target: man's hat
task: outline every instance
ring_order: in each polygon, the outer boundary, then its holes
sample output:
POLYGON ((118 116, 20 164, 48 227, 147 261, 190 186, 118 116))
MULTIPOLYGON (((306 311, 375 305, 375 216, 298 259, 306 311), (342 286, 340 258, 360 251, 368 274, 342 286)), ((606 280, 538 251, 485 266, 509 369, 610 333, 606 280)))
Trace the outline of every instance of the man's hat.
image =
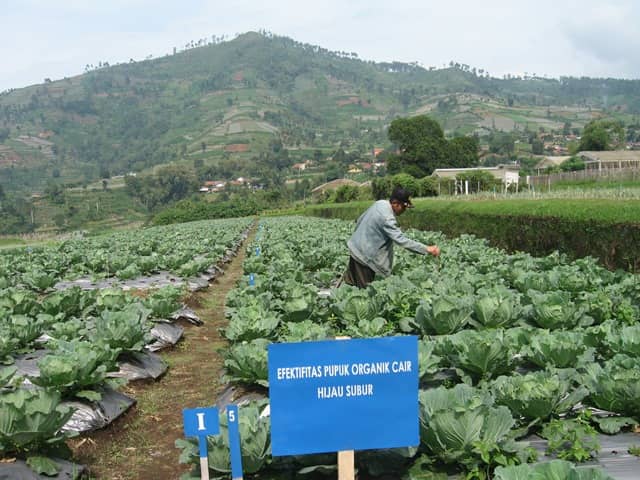
POLYGON ((407 208, 413 208, 413 205, 410 199, 410 195, 408 191, 401 187, 396 187, 393 191, 390 197, 390 201, 396 201, 402 204, 407 208))

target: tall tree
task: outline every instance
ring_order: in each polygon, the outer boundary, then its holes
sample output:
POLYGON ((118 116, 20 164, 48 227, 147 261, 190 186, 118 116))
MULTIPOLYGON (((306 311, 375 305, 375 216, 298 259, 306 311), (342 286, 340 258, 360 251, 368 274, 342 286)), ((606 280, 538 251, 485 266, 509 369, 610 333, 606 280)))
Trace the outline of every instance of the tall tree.
POLYGON ((391 124, 388 132, 389 140, 396 145, 399 151, 399 155, 390 157, 388 164, 388 173, 398 173, 405 170, 415 176, 422 176, 429 175, 436 168, 442 164, 446 156, 447 144, 443 131, 438 122, 426 116, 422 115, 414 117, 394 119, 391 124))
POLYGON ((580 151, 598 151, 614 149, 621 146, 624 140, 624 128, 620 122, 609 120, 593 120, 586 125, 583 131, 579 147, 580 151))

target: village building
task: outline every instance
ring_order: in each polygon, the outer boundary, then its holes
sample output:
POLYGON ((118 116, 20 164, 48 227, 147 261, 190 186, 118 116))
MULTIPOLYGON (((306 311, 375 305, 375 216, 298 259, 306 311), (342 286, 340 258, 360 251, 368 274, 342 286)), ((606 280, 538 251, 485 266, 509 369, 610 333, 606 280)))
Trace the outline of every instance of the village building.
POLYGON ((495 178, 502 181, 505 186, 516 185, 519 183, 519 167, 515 166, 500 165, 496 167, 482 167, 460 168, 444 168, 434 170, 432 175, 439 178, 450 179, 454 179, 459 175, 469 173, 476 171, 481 171, 489 173, 495 178))
POLYGON ((350 179, 343 178, 341 179, 336 179, 325 183, 316 187, 311 191, 312 195, 321 195, 327 192, 335 190, 344 185, 348 185, 356 187, 360 187, 361 185, 360 183, 350 179))
POLYGON ((577 154, 584 162, 586 170, 592 170, 631 169, 640 169, 640 151, 634 150, 616 150, 614 151, 582 151, 577 154))
POLYGON ((535 166, 538 175, 542 174, 549 168, 559 167, 563 163, 568 160, 572 156, 544 156, 535 166))

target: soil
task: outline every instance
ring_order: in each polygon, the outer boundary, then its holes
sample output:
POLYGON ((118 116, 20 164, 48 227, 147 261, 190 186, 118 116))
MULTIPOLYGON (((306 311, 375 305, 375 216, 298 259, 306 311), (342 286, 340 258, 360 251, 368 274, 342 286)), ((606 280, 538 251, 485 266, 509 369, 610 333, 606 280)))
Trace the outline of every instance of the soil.
POLYGON ((157 382, 131 382, 121 390, 137 400, 137 405, 107 428, 75 439, 70 442, 75 461, 88 467, 91 478, 116 480, 135 479, 143 480, 176 479, 192 467, 179 464, 180 450, 174 446, 175 439, 184 438, 182 412, 184 408, 211 406, 225 387, 221 382, 223 359, 218 350, 227 344, 218 330, 227 323, 224 314, 225 298, 229 290, 233 288, 241 275, 245 250, 241 246, 237 256, 225 266, 225 274, 217 278, 207 290, 192 295, 187 302, 205 323, 199 327, 184 323, 185 333, 183 340, 173 349, 164 351, 160 354, 169 366, 167 374, 157 382))

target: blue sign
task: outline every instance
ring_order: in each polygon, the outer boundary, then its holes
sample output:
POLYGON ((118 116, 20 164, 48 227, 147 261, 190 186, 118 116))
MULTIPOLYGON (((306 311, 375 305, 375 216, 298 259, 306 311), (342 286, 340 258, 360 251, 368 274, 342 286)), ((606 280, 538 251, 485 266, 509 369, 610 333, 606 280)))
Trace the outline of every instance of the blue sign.
POLYGON ((272 454, 276 456, 411 446, 419 445, 418 362, 418 345, 415 336, 276 344, 269 344, 268 359, 272 454))
POLYGON ((194 436, 219 435, 219 424, 218 409, 213 407, 209 408, 183 409, 184 432, 186 437, 194 436))
POLYGON ((241 447, 241 441, 239 431, 239 418, 238 407, 235 405, 228 405, 227 410, 228 432, 231 464, 232 480, 243 478, 241 447))

